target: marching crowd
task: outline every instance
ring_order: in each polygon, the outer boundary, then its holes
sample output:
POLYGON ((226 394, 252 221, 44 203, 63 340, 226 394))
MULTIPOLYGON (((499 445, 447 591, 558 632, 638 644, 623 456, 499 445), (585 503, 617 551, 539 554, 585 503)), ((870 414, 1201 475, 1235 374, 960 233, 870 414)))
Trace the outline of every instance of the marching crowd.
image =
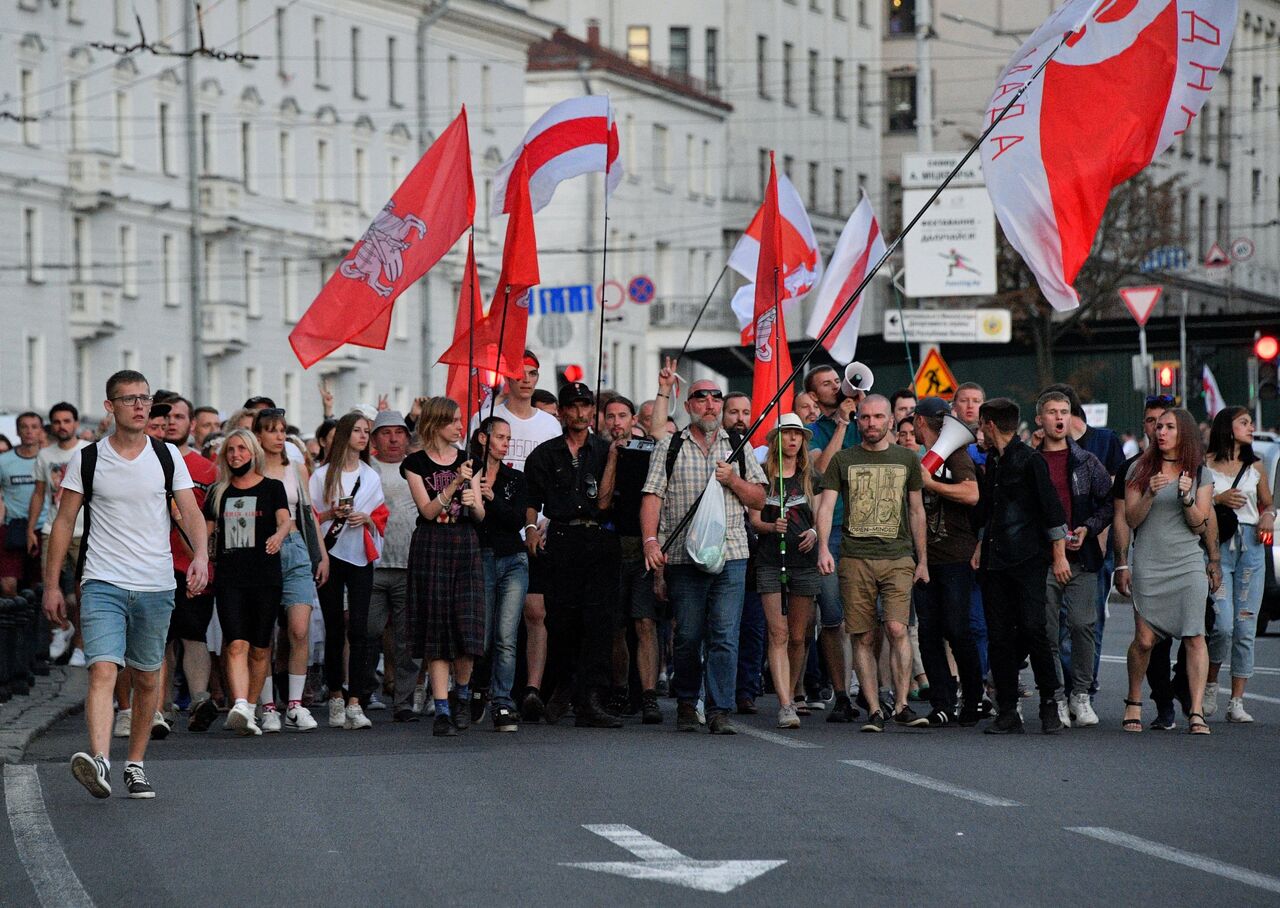
POLYGON ((369 712, 385 708, 396 723, 429 719, 433 735, 453 736, 487 720, 500 733, 537 721, 601 728, 664 723, 661 697, 675 698, 677 731, 734 735, 733 714, 756 714, 767 691, 778 698, 777 727, 796 730, 816 712, 867 731, 985 724, 986 734, 1023 733, 1022 699, 1037 695, 1041 731, 1092 726, 1107 599, 1112 589, 1132 597, 1135 614, 1122 726, 1128 732, 1176 729, 1179 702, 1190 734, 1209 734, 1223 666, 1230 672, 1227 720, 1252 722, 1243 705, 1275 511, 1248 410, 1228 407, 1215 417, 1207 435, 1170 397, 1147 398, 1142 446, 1087 424, 1080 398, 1067 384, 1044 388, 1030 411, 965 382, 951 400, 859 392, 831 366, 816 367, 757 451, 744 440, 755 401, 703 379, 683 388, 668 360, 654 397, 641 403, 571 381, 556 396, 538 389, 540 361, 526 351, 523 374, 465 427, 459 401, 422 397, 407 416, 380 404, 328 418, 307 439, 271 399, 256 396, 227 418, 125 370, 106 381, 106 422, 86 432, 72 403, 17 417, 18 443, 0 455, 3 527, 0 596, 42 581, 53 658, 89 668, 88 749, 71 758, 72 773, 96 797, 110 796, 110 738, 128 738, 124 785, 130 798, 154 797, 143 763, 149 739, 166 737, 184 710, 189 733, 220 726, 242 735, 315 730, 314 705, 331 728, 370 729, 369 712), (687 515, 717 488, 724 497, 723 542, 712 559, 688 544, 687 515), (1149 725, 1142 715, 1144 685, 1156 707, 1149 725), (1029 663, 1035 691, 1019 680, 1029 663))

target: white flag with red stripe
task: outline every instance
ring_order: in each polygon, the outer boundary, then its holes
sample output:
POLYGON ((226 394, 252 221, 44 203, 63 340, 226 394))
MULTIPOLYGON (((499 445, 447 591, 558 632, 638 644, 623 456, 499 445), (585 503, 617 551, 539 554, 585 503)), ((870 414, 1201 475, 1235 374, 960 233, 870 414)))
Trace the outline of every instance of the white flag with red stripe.
POLYGON ((1207 413, 1211 419, 1217 415, 1226 406, 1220 391, 1215 377, 1207 364, 1202 367, 1202 386, 1204 401, 1207 413))
POLYGON ((855 357, 863 309, 861 295, 850 309, 837 319, 838 311, 860 284, 871 267, 885 255, 886 246, 870 202, 864 191, 860 202, 843 229, 829 263, 823 280, 816 293, 815 304, 805 333, 817 338, 834 320, 838 325, 822 344, 837 362, 846 363, 852 361, 855 357))
POLYGON ((529 176, 529 190, 533 211, 539 211, 549 203, 558 184, 564 180, 591 172, 606 172, 606 193, 612 194, 622 177, 618 131, 613 109, 607 96, 587 96, 565 100, 552 106, 531 126, 521 143, 496 173, 492 189, 492 214, 499 215, 507 211, 507 184, 518 160, 523 156, 529 176))
MULTIPOLYGON (((776 176, 782 246, 779 257, 783 287, 781 302, 786 307, 801 299, 822 279, 823 265, 815 233, 800 195, 784 173, 776 176)), ((762 204, 728 259, 728 266, 753 283, 756 278, 764 209, 762 204)), ((754 340, 754 319, 755 297, 754 283, 739 289, 731 303, 738 320, 744 344, 754 340)))
POLYGON ((1033 271, 1042 292, 1055 309, 1070 310, 1080 305, 1072 283, 1088 257, 1112 189, 1133 177, 1190 129, 1223 66, 1235 26, 1238 0, 1068 0, 1028 39, 999 78, 985 117, 989 125, 1068 32, 1072 35, 982 145, 983 173, 1004 234, 1033 271))

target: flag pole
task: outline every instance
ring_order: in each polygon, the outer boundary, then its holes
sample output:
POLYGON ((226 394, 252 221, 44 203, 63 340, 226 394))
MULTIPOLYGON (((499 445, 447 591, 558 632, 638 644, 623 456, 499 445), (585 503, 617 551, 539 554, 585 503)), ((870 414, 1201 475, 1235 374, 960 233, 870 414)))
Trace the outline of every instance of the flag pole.
MULTIPOLYGON (((778 392, 782 391, 781 376, 781 340, 784 332, 780 307, 778 288, 779 268, 775 265, 772 277, 773 304, 775 317, 773 330, 775 343, 774 347, 775 387, 778 392)), ((786 508, 785 481, 783 474, 783 458, 781 444, 781 407, 775 410, 775 424, 774 443, 778 452, 778 484, 780 520, 786 520, 786 508)), ((780 568, 779 573, 779 583, 784 593, 788 583, 786 568, 786 530, 779 535, 780 568)))
MULTIPOLYGON (((609 184, 608 142, 609 138, 609 117, 605 117, 606 132, 604 146, 605 164, 603 182, 603 233, 601 275, 601 282, 597 301, 599 309, 599 326, 597 364, 597 379, 595 391, 595 402, 598 407, 602 385, 603 371, 603 351, 605 327, 604 291, 607 277, 609 184)), ((597 410, 596 417, 597 426, 602 414, 597 410)))
POLYGON ((474 346, 475 311, 474 262, 474 221, 471 226, 471 234, 469 240, 469 259, 473 267, 468 268, 467 280, 469 285, 467 289, 468 297, 468 360, 467 383, 467 405, 464 426, 469 426, 472 415, 473 394, 476 376, 474 346))
MULTIPOLYGON (((1076 28, 1067 32, 989 124, 907 224, 836 312, 796 365, 788 379, 788 385, 800 376, 816 351, 836 328, 874 277, 901 245, 905 238, 959 173, 963 167, 1041 74, 1063 45, 1080 29, 1076 28)), ((771 409, 777 405, 783 395, 783 387, 779 387, 758 415, 744 438, 727 457, 730 461, 738 455, 753 433, 759 429, 771 409)), ((701 493, 677 524, 668 534, 661 550, 665 553, 679 536, 692 518, 701 500, 701 493)))
MULTIPOLYGON (((504 340, 509 301, 510 283, 504 286, 503 306, 495 362, 495 381, 499 381, 502 375, 501 369, 504 340)), ((497 388, 493 387, 490 394, 490 410, 488 418, 492 419, 496 410, 497 388)), ((490 439, 488 432, 484 448, 484 468, 487 469, 490 439)))

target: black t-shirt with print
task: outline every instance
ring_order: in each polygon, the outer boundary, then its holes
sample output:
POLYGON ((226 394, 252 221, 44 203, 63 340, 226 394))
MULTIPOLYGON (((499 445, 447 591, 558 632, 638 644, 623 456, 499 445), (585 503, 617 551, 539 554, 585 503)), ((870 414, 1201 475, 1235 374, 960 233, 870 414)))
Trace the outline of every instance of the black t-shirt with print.
POLYGON ((288 510, 287 496, 283 482, 265 477, 255 485, 242 489, 229 485, 217 496, 206 498, 204 511, 207 518, 216 523, 217 543, 215 556, 217 584, 226 587, 281 586, 282 582, 281 560, 278 552, 272 555, 266 552, 266 540, 277 532, 277 510, 288 510))
MULTIPOLYGON (((436 499, 447 486, 454 482, 462 466, 467 460, 466 454, 459 450, 453 463, 446 466, 439 464, 424 451, 415 452, 406 457, 401 466, 402 475, 413 473, 421 477, 431 499, 436 499)), ((417 521, 418 526, 434 523, 441 524, 457 524, 463 514, 462 501, 462 489, 459 488, 446 508, 432 521, 428 521, 419 514, 417 521)))
MULTIPOLYGON (((787 502, 786 563, 788 567, 817 567, 818 551, 816 544, 807 552, 801 552, 799 547, 803 534, 814 526, 814 516, 810 501, 806 496, 800 478, 794 475, 784 480, 787 502)), ((755 556, 757 565, 779 567, 782 561, 778 534, 772 533, 761 533, 758 538, 755 556)), ((775 478, 767 487, 765 504, 760 513, 762 522, 773 523, 777 521, 780 516, 778 483, 775 478)))

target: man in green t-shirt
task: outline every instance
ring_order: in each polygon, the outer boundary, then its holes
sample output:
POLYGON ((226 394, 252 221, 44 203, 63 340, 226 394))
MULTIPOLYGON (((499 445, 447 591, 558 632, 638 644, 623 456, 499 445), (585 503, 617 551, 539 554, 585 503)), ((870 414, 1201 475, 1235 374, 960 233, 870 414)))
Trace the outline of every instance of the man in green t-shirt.
POLYGON ((881 395, 872 395, 863 400, 856 415, 861 444, 835 453, 824 474, 817 521, 820 545, 819 570, 829 575, 836 567, 828 546, 837 496, 843 504, 839 568, 838 572, 846 632, 854 636, 854 666, 870 714, 862 731, 883 731, 887 717, 880 705, 873 632, 877 623, 877 600, 882 603, 884 631, 890 643, 896 706, 891 716, 898 725, 927 726, 928 719, 915 713, 907 704, 913 662, 908 633, 913 582, 928 583, 926 521, 922 498, 923 481, 919 458, 912 452, 891 444, 892 412, 889 400, 881 395))

